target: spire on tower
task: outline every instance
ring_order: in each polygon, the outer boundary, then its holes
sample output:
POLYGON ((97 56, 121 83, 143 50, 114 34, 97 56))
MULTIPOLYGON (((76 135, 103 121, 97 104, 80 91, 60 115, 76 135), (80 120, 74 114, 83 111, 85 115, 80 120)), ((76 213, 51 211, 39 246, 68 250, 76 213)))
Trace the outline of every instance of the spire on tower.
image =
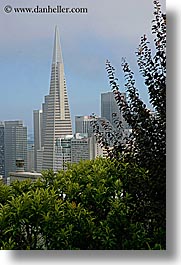
POLYGON ((62 58, 62 54, 60 45, 58 28, 56 25, 55 31, 54 44, 53 55, 53 59, 51 68, 50 89, 49 95, 45 99, 44 112, 43 139, 44 146, 43 155, 43 169, 50 169, 57 170, 57 165, 60 166, 59 157, 57 152, 57 148, 56 144, 59 139, 65 138, 66 135, 72 135, 72 127, 68 99, 66 84, 64 71, 64 67, 62 58))
POLYGON ((54 44, 53 57, 52 63, 58 63, 56 62, 63 63, 61 48, 60 44, 60 40, 58 26, 57 27, 56 25, 55 30, 54 44))

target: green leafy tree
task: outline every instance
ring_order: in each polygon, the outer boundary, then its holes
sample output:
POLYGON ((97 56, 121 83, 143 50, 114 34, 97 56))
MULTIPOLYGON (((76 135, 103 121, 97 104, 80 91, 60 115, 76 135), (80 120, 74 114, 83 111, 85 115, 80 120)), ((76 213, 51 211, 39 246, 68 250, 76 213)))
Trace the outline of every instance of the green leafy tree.
MULTIPOLYGON (((154 249, 155 246, 162 247, 162 235, 156 231, 151 237, 148 229, 149 223, 145 224, 145 213, 139 211, 137 202, 130 192, 124 192, 126 183, 129 178, 134 178, 136 185, 140 185, 139 180, 147 180, 149 177, 146 171, 135 164, 126 163, 115 160, 101 158, 91 161, 85 161, 68 167, 67 171, 60 171, 55 174, 51 170, 43 172, 43 177, 35 182, 27 181, 20 182, 16 181, 9 186, 1 185, 0 188, 1 199, 0 210, 0 249, 47 249, 54 250, 58 249, 62 250, 95 249, 154 249), (137 220, 138 210, 141 217, 137 220)), ((129 187, 131 191, 134 187, 129 187)))
POLYGON ((133 132, 126 137, 121 122, 117 119, 117 115, 113 113, 117 127, 117 131, 111 131, 108 123, 102 125, 107 133, 103 133, 99 131, 100 125, 95 121, 93 124, 94 130, 100 143, 108 149, 109 156, 121 161, 123 159, 129 163, 135 163, 149 172, 149 181, 143 182, 139 189, 133 187, 135 179, 130 178, 126 185, 131 186, 134 190, 132 195, 140 200, 139 209, 145 208, 146 213, 145 222, 148 216, 152 216, 150 219, 150 234, 154 233, 155 225, 159 231, 160 226, 165 232, 166 226, 166 15, 162 13, 159 1, 154 1, 154 19, 152 22, 152 29, 154 48, 152 53, 146 34, 141 37, 141 41, 136 53, 139 70, 145 81, 145 86, 147 87, 152 107, 152 112, 147 108, 145 103, 141 100, 133 73, 127 61, 123 59, 122 64, 122 68, 125 75, 125 83, 127 99, 123 98, 119 89, 118 80, 115 75, 115 70, 107 60, 106 67, 110 84, 121 113, 133 132), (112 143, 114 149, 109 150, 109 143, 112 143))

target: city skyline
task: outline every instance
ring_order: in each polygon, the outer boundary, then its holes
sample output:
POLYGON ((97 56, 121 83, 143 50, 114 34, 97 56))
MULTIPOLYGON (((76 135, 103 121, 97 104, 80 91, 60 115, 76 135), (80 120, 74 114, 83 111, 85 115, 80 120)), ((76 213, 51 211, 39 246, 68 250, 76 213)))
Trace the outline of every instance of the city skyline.
MULTIPOLYGON (((88 7, 88 14, 8 14, 3 11, 6 1, 0 3, 2 15, 0 21, 7 26, 0 28, 1 41, 0 48, 0 64, 1 72, 0 76, 1 84, 0 115, 0 120, 23 120, 28 127, 28 131, 32 133, 33 121, 32 113, 33 109, 40 109, 44 95, 48 94, 49 90, 52 42, 52 33, 56 25, 59 25, 62 47, 64 53, 65 67, 71 116, 73 122, 76 115, 88 115, 94 112, 100 115, 100 94, 104 92, 111 91, 108 82, 107 74, 105 68, 105 62, 108 58, 116 69, 116 74, 123 85, 119 90, 124 91, 124 83, 123 74, 121 70, 121 57, 126 57, 132 68, 135 73, 135 77, 143 99, 147 104, 147 92, 144 88, 143 81, 138 73, 135 52, 139 44, 140 38, 145 32, 148 36, 148 40, 152 41, 151 32, 151 23, 153 11, 153 5, 152 1, 139 0, 135 2, 129 0, 127 1, 115 0, 110 3, 109 1, 100 1, 96 4, 89 0, 85 1, 76 1, 76 7, 88 7)), ((34 0, 29 3, 23 3, 24 1, 16 0, 16 7, 58 5, 58 1, 51 2, 47 1, 34 0)), ((61 1, 61 6, 75 6, 75 1, 61 1)), ((160 1, 163 10, 165 10, 165 0, 160 1)), ((7 3, 15 7, 15 2, 11 0, 7 3)))

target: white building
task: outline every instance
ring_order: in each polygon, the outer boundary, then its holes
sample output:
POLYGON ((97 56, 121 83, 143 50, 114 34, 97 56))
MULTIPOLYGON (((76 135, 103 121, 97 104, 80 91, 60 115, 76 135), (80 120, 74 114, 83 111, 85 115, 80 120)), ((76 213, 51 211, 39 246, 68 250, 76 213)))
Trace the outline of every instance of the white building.
POLYGON ((78 138, 76 139, 72 139, 71 142, 71 163, 77 163, 82 160, 90 160, 90 139, 83 136, 82 139, 80 135, 79 136, 77 135, 78 138))
POLYGON ((43 154, 44 148, 39 149, 41 150, 37 150, 37 167, 36 171, 39 172, 41 172, 43 167, 43 154))
POLYGON ((43 146, 43 114, 42 110, 34 110, 33 113, 34 130, 34 168, 36 172, 37 170, 37 154, 38 150, 41 150, 43 146))
POLYGON ((55 170, 57 168, 56 163, 56 143, 57 139, 61 139, 68 135, 72 135, 72 127, 70 114, 68 100, 66 84, 64 70, 64 66, 63 62, 61 49, 60 44, 58 28, 56 26, 55 30, 55 34, 53 56, 51 74, 50 86, 50 90, 49 94, 45 99, 44 112, 45 110, 44 117, 44 123, 43 128, 44 132, 43 147, 44 145, 43 158, 43 169, 51 169, 55 170))
POLYGON ((56 140, 55 160, 54 167, 54 171, 57 171, 63 169, 63 170, 67 168, 67 164, 70 164, 71 162, 71 141, 73 136, 69 136, 71 137, 60 138, 56 140))
MULTIPOLYGON (((103 150, 100 145, 97 141, 95 135, 94 137, 93 128, 91 124, 94 120, 100 121, 99 120, 102 118, 90 116, 75 116, 75 135, 76 139, 78 139, 78 135, 83 135, 81 136, 87 135, 87 136, 83 138, 88 138, 89 145, 88 143, 89 149, 89 158, 90 160, 100 156, 103 156, 103 150)), ((102 129, 101 126, 100 128, 102 129)))
POLYGON ((75 133, 87 133, 89 137, 92 136, 93 132, 93 127, 92 129, 91 122, 93 121, 93 117, 91 116, 75 116, 75 133))

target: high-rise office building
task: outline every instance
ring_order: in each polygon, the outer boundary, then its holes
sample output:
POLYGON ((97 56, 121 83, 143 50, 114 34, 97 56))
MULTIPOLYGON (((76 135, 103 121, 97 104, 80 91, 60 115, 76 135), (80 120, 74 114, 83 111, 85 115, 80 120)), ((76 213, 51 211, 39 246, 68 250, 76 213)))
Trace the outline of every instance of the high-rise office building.
POLYGON ((72 135, 72 127, 69 107, 68 100, 66 84, 64 71, 64 67, 61 49, 60 44, 58 28, 56 26, 55 33, 54 44, 52 66, 51 70, 50 91, 48 97, 46 97, 46 103, 44 117, 44 123, 43 127, 44 133, 44 140, 43 163, 43 169, 55 169, 56 153, 56 143, 57 139, 63 138, 67 135, 72 135))
MULTIPOLYGON (((112 92, 107 92, 105 93, 101 93, 101 116, 102 118, 106 118, 115 128, 116 126, 116 125, 114 121, 113 115, 111 114, 116 113, 117 115, 116 119, 117 119, 120 121, 122 121, 122 124, 124 128, 127 128, 128 126, 123 117, 121 112, 120 111, 114 96, 114 93, 112 92)), ((126 94, 125 93, 121 93, 121 95, 124 99, 126 98, 126 94)))
POLYGON ((71 142, 71 162, 73 163, 77 163, 82 160, 90 160, 90 138, 80 137, 77 138, 79 139, 72 139, 71 142))
MULTIPOLYGON (((103 156, 103 150, 100 145, 97 141, 93 131, 93 126, 90 124, 96 120, 97 122, 101 124, 101 118, 96 116, 75 116, 75 133, 76 139, 78 138, 77 135, 79 134, 80 136, 87 135, 88 140, 87 145, 89 149, 89 155, 85 154, 86 159, 93 159, 100 156, 103 156)), ((83 147, 86 154, 87 151, 86 150, 86 143, 85 143, 81 142, 80 145, 80 151, 83 147)), ((80 153, 78 149, 78 145, 75 141, 74 150, 77 148, 78 151, 76 152, 80 153)), ((103 131, 101 125, 100 126, 100 130, 103 131)), ((87 140, 83 141, 85 142, 87 140)), ((76 158, 76 153, 75 156, 76 158)))
POLYGON ((34 163, 35 165, 34 160, 34 143, 32 143, 32 142, 28 140, 27 145, 27 170, 28 172, 32 172, 35 171, 35 168, 34 165, 35 167, 34 163))
POLYGON ((89 137, 93 134, 93 126, 92 128, 91 123, 93 120, 92 116, 75 116, 75 133, 87 133, 89 137))
POLYGON ((58 138, 56 141, 56 153, 54 165, 54 170, 57 171, 63 169, 64 171, 67 167, 67 163, 71 163, 71 143, 72 137, 66 136, 68 137, 62 138, 58 138))
POLYGON ((36 171, 40 173, 41 173, 43 166, 43 152, 44 148, 39 149, 41 150, 37 150, 37 163, 36 161, 37 165, 36 171))
POLYGON ((42 104, 42 132, 41 136, 42 134, 42 138, 41 141, 43 147, 44 145, 45 133, 46 129, 45 131, 46 125, 46 116, 48 105, 48 96, 47 94, 44 98, 44 102, 42 104))
POLYGON ((6 179, 8 177, 8 173, 16 170, 16 159, 20 159, 24 160, 25 166, 25 170, 27 167, 27 127, 23 126, 23 122, 21 121, 5 121, 4 124, 5 124, 4 131, 4 136, 5 156, 5 175, 6 179))
POLYGON ((0 122, 0 178, 2 178, 3 179, 5 175, 5 161, 4 146, 4 126, 3 122, 0 122))
POLYGON ((38 150, 41 150, 43 146, 43 115, 42 110, 34 110, 33 113, 34 130, 34 168, 36 172, 37 170, 37 154, 38 150))

